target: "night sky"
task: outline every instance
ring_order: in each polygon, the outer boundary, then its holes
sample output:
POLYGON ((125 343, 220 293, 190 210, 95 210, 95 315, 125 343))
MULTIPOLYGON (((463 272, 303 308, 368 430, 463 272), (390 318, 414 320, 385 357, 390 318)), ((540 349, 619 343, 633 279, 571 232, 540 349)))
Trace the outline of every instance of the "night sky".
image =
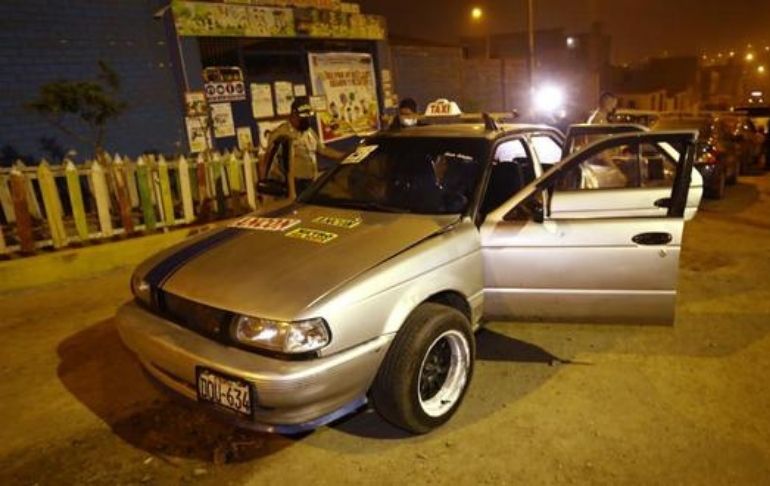
MULTIPOLYGON (((613 38, 613 56, 615 63, 632 62, 668 51, 670 55, 710 52, 733 49, 744 51, 748 43, 764 46, 770 44, 770 0, 534 0, 536 13, 536 28, 564 27, 573 31, 587 31, 592 21, 598 20, 604 23, 605 29, 613 38)), ((481 25, 473 26, 468 13, 474 4, 483 7, 492 32, 518 31, 526 28, 526 0, 386 0, 358 0, 365 12, 386 15, 391 35, 451 41, 462 35, 481 31, 481 25)))

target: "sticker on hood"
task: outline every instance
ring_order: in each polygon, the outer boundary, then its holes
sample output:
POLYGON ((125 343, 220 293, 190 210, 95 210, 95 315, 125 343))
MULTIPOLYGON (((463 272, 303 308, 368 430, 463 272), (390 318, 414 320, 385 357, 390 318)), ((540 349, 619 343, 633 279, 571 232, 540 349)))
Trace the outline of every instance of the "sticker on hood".
POLYGON ((308 228, 297 228, 285 234, 286 237, 294 238, 320 244, 325 244, 333 240, 339 236, 337 234, 308 228))
POLYGON ((289 229, 301 223, 300 219, 277 218, 259 217, 247 216, 236 221, 229 225, 230 227, 235 228, 262 231, 281 232, 289 229))
POLYGON ((312 220, 315 223, 347 229, 352 229, 360 225, 362 221, 361 218, 349 218, 330 216, 320 216, 312 220))

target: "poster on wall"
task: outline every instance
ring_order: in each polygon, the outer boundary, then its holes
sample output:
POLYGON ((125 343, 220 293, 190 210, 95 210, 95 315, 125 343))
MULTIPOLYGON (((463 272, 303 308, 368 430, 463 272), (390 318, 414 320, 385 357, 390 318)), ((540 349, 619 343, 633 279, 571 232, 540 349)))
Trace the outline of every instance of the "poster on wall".
POLYGON ((214 131, 214 136, 217 138, 235 137, 235 130, 233 118, 232 107, 230 103, 218 103, 211 105, 211 113, 214 131))
POLYGON ((267 118, 271 118, 275 116, 273 105, 273 98, 271 85, 267 83, 261 84, 251 82, 250 88, 252 112, 254 119, 267 118))
POLYGON ((203 152, 213 147, 213 143, 210 131, 208 128, 208 118, 205 116, 195 116, 191 117, 186 117, 185 120, 187 131, 188 141, 191 153, 196 153, 203 152))
POLYGON ((254 148, 252 137, 252 133, 251 128, 247 126, 248 127, 237 127, 237 134, 238 146, 240 150, 244 151, 248 151, 254 148))
POLYGON ((295 37, 295 21, 292 9, 269 7, 262 7, 205 2, 181 1, 176 0, 172 4, 172 10, 177 31, 180 36, 224 36, 247 37, 295 37))
POLYGON ((259 148, 261 154, 267 150, 267 144, 269 139, 270 133, 286 122, 279 120, 275 121, 262 121, 258 122, 259 140, 259 148))
POLYGON ((290 114, 291 110, 291 105, 294 99, 293 85, 291 82, 281 81, 276 81, 274 85, 277 113, 282 116, 290 114))
POLYGON ((192 91, 185 93, 185 110, 186 116, 191 117, 207 116, 208 112, 208 107, 206 97, 204 91, 192 91))
POLYGON ((320 54, 310 53, 309 58, 310 72, 313 94, 317 96, 324 96, 327 101, 327 111, 317 115, 319 133, 324 143, 347 138, 357 135, 363 135, 376 131, 379 127, 379 110, 372 56, 368 54, 344 53, 330 53, 320 54))

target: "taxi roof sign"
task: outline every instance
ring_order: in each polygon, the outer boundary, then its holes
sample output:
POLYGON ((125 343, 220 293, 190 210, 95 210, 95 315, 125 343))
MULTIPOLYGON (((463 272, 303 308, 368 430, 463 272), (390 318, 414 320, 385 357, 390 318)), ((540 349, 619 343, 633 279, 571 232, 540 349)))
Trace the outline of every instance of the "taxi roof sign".
POLYGON ((436 117, 459 116, 463 114, 457 103, 446 99, 439 99, 432 102, 427 106, 425 114, 426 117, 436 117))

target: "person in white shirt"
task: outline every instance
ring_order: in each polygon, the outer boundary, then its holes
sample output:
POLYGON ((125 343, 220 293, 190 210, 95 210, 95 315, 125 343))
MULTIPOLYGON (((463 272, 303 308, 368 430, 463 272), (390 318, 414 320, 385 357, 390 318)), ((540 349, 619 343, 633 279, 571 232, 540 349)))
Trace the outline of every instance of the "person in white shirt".
POLYGON ((590 116, 587 123, 593 125, 610 123, 609 117, 613 115, 617 107, 618 101, 617 96, 610 92, 603 92, 599 99, 599 106, 590 116))
MULTIPOLYGON (((270 133, 265 158, 262 162, 262 173, 269 162, 265 159, 272 153, 272 149, 276 141, 281 138, 290 138, 292 146, 292 158, 289 164, 289 172, 287 179, 289 194, 292 198, 304 191, 319 175, 317 160, 317 154, 339 162, 345 158, 345 154, 327 146, 320 140, 317 134, 311 127, 311 123, 314 113, 311 108, 307 97, 297 97, 292 104, 289 119, 270 133)), ((271 167, 270 172, 281 170, 280 166, 271 167)))

